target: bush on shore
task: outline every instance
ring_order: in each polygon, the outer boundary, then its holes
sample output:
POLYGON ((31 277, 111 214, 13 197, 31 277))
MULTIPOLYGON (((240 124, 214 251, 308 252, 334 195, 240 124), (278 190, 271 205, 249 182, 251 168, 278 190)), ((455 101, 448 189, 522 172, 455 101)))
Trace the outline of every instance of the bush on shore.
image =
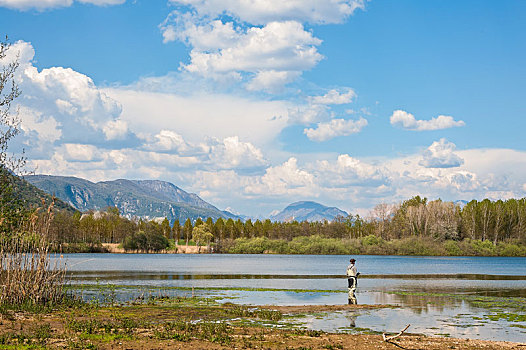
POLYGON ((167 238, 161 234, 146 232, 139 231, 139 232, 127 237, 124 241, 123 248, 127 251, 158 252, 164 250, 168 248, 170 244, 167 238))
POLYGON ((278 254, 289 254, 352 255, 356 254, 371 255, 403 255, 426 256, 526 256, 526 246, 518 241, 500 242, 496 244, 490 241, 473 240, 467 239, 462 241, 448 240, 439 241, 429 237, 413 237, 398 239, 394 239, 387 241, 373 235, 369 235, 361 238, 351 239, 342 239, 328 238, 315 235, 296 237, 289 241, 280 239, 270 239, 265 237, 247 238, 241 238, 224 242, 218 246, 221 253, 250 254, 261 254, 265 253, 278 254))

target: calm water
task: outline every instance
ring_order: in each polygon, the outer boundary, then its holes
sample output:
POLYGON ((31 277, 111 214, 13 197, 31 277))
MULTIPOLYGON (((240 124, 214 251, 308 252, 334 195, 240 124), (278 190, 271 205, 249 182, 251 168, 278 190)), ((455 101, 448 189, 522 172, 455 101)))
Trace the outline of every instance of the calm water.
MULTIPOLYGON (((358 270, 361 274, 358 285, 357 297, 360 304, 393 304, 400 308, 345 311, 296 319, 299 325, 309 328, 330 331, 352 332, 357 328, 365 328, 381 332, 397 332, 408 323, 412 324, 410 331, 424 334, 499 340, 522 341, 526 340, 526 322, 492 321, 489 317, 495 312, 462 300, 453 298, 412 296, 404 293, 439 293, 526 298, 526 258, 363 256, 356 256, 358 270)), ((349 256, 279 255, 204 255, 160 254, 66 254, 61 261, 66 264, 72 284, 111 284, 130 287, 116 289, 116 296, 121 299, 132 298, 145 291, 141 287, 148 288, 195 287, 197 295, 218 297, 228 301, 245 304, 304 305, 342 304, 347 302, 345 271, 349 256), (247 291, 242 288, 285 289, 270 291, 247 291), (295 292, 294 290, 329 290, 334 292, 295 292)), ((170 294, 189 294, 188 290, 171 289, 170 294)), ((503 311, 517 313, 516 309, 503 311)))

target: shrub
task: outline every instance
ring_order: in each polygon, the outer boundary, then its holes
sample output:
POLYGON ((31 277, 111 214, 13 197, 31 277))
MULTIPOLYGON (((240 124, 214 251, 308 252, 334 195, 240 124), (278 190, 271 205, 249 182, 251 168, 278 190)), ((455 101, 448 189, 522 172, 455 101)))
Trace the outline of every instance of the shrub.
POLYGON ((169 246, 169 242, 167 238, 163 235, 158 233, 147 233, 140 231, 127 237, 126 237, 123 243, 123 248, 127 251, 133 250, 131 251, 157 252, 165 249, 169 246))
POLYGON ((446 251, 447 255, 453 256, 457 256, 464 255, 461 248, 459 246, 458 241, 448 240, 444 242, 444 248, 446 251))
POLYGON ((487 240, 483 241, 479 240, 472 240, 471 242, 471 246, 473 249, 475 255, 480 256, 493 256, 497 255, 496 252, 496 246, 491 241, 487 240))
POLYGON ((381 238, 374 235, 369 235, 367 236, 362 238, 362 245, 366 246, 370 246, 379 245, 383 241, 381 238))

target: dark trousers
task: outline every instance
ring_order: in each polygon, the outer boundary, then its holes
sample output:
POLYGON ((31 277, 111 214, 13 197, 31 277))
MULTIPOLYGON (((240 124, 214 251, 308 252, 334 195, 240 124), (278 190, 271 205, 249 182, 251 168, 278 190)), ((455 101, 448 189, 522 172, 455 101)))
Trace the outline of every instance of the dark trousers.
POLYGON ((348 277, 348 288, 356 288, 357 284, 357 278, 355 277, 348 277))

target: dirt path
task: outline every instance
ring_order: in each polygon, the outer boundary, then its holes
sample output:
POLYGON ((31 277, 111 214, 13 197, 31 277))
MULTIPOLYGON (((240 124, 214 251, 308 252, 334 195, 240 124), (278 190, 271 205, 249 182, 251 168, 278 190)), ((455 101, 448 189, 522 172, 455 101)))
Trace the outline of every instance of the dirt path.
MULTIPOLYGON (((176 253, 191 254, 203 254, 208 253, 208 248, 205 246, 200 247, 194 246, 178 245, 175 250, 165 250, 158 253, 172 254, 176 253)), ((127 253, 118 243, 102 243, 103 248, 104 248, 110 253, 127 253)), ((129 252, 130 254, 134 252, 129 252)))

